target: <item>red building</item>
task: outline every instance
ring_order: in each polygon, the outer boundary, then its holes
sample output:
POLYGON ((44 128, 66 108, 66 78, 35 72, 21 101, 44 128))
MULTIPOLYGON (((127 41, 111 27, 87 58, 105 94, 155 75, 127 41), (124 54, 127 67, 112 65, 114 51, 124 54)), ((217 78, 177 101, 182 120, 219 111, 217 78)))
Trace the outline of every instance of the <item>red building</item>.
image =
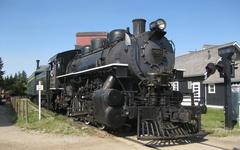
POLYGON ((77 49, 85 45, 91 45, 91 40, 95 38, 107 38, 107 32, 78 32, 76 35, 76 43, 75 48, 77 49))

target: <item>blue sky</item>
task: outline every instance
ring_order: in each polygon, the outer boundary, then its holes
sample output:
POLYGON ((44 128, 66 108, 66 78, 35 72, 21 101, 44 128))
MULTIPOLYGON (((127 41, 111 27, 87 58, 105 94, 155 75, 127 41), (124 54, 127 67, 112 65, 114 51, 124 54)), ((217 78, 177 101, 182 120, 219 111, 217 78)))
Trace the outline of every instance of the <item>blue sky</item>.
POLYGON ((76 32, 94 31, 110 31, 117 28, 123 28, 130 27, 132 30, 132 19, 137 18, 143 18, 147 20, 147 29, 150 22, 159 18, 164 18, 167 23, 167 37, 175 42, 176 48, 176 54, 180 55, 192 50, 200 49, 203 44, 221 44, 233 41, 240 41, 240 14, 239 10, 240 0, 158 0, 90 0, 85 1, 77 0, 0 0, 0 55, 4 62, 4 69, 7 75, 23 70, 29 75, 34 71, 36 65, 35 60, 40 59, 42 64, 46 64, 49 58, 55 54, 62 51, 74 48, 75 42, 75 36, 76 32))

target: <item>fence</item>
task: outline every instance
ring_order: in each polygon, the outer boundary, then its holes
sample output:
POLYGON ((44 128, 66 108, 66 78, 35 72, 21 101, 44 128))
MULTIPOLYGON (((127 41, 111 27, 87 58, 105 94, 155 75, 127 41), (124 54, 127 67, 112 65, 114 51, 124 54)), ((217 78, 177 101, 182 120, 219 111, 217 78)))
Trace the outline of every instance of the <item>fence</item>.
POLYGON ((28 119, 29 115, 28 117, 29 107, 29 99, 22 97, 12 97, 11 99, 11 103, 14 109, 18 116, 19 117, 23 120, 27 121, 25 122, 28 123, 28 119))

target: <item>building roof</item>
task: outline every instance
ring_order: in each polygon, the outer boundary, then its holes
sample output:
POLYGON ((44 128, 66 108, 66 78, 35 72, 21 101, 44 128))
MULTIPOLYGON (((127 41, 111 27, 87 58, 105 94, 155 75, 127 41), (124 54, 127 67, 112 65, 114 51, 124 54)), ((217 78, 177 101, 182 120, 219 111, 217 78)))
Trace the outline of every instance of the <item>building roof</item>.
POLYGON ((77 37, 81 36, 79 37, 90 36, 107 36, 107 32, 77 32, 76 35, 77 37))
POLYGON ((106 39, 107 38, 107 34, 109 33, 105 32, 79 32, 77 33, 76 34, 76 42, 75 49, 78 49, 83 46, 87 45, 91 45, 92 38, 93 39, 98 38, 102 38, 106 39))
MULTIPOLYGON (((176 69, 183 69, 184 71, 183 77, 187 77, 204 76, 205 70, 206 65, 211 62, 213 63, 217 63, 217 62, 220 58, 218 55, 218 49, 220 48, 234 46, 237 50, 237 55, 239 55, 236 61, 236 63, 240 63, 240 57, 239 59, 240 53, 240 47, 237 42, 232 42, 228 43, 220 45, 204 45, 202 50, 191 52, 191 53, 176 57, 175 68, 176 69)), ((220 78, 219 79, 219 74, 217 70, 214 74, 204 81, 204 83, 222 83, 224 79, 220 78)), ((232 79, 232 82, 240 82, 240 65, 238 65, 239 68, 235 70, 235 78, 232 79)))

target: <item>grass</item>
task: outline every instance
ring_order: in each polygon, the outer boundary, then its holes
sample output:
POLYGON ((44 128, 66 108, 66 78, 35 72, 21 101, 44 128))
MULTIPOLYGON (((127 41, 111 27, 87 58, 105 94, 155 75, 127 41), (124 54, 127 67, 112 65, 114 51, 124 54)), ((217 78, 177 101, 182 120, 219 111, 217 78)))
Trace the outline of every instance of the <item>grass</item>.
MULTIPOLYGON (((21 127, 21 128, 38 131, 45 133, 50 133, 59 134, 70 135, 68 134, 75 135, 95 135, 106 136, 99 133, 101 132, 92 127, 86 126, 85 125, 78 122, 75 122, 71 119, 62 115, 57 114, 42 108, 42 118, 39 122, 38 117, 38 110, 36 105, 30 102, 29 105, 29 110, 28 121, 26 124, 26 120, 20 117, 17 117, 17 115, 13 110, 12 112, 10 106, 7 106, 9 110, 10 110, 8 115, 12 122, 16 122, 17 126, 21 127)), ((202 115, 202 129, 207 132, 211 136, 220 137, 231 136, 240 135, 240 128, 238 124, 236 125, 235 126, 233 130, 225 130, 224 127, 224 113, 223 109, 219 109, 209 108, 207 113, 202 115)))
POLYGON ((212 136, 220 137, 231 136, 240 135, 240 129, 238 124, 236 124, 233 130, 225 130, 224 127, 224 113, 223 109, 219 109, 209 108, 208 109, 207 113, 202 115, 202 129, 208 133, 212 136))
MULTIPOLYGON (((81 123, 77 122, 74 122, 73 119, 65 117, 65 116, 54 113, 43 108, 42 109, 42 118, 39 122, 38 117, 38 110, 36 105, 30 102, 29 103, 28 123, 27 121, 26 123, 26 119, 21 117, 17 117, 16 121, 16 125, 24 129, 31 130, 33 130, 45 133, 50 133, 67 135, 71 134, 72 135, 93 135, 96 133, 96 129, 85 125, 81 123)), ((10 114, 11 118, 16 118, 16 114, 10 114)))

